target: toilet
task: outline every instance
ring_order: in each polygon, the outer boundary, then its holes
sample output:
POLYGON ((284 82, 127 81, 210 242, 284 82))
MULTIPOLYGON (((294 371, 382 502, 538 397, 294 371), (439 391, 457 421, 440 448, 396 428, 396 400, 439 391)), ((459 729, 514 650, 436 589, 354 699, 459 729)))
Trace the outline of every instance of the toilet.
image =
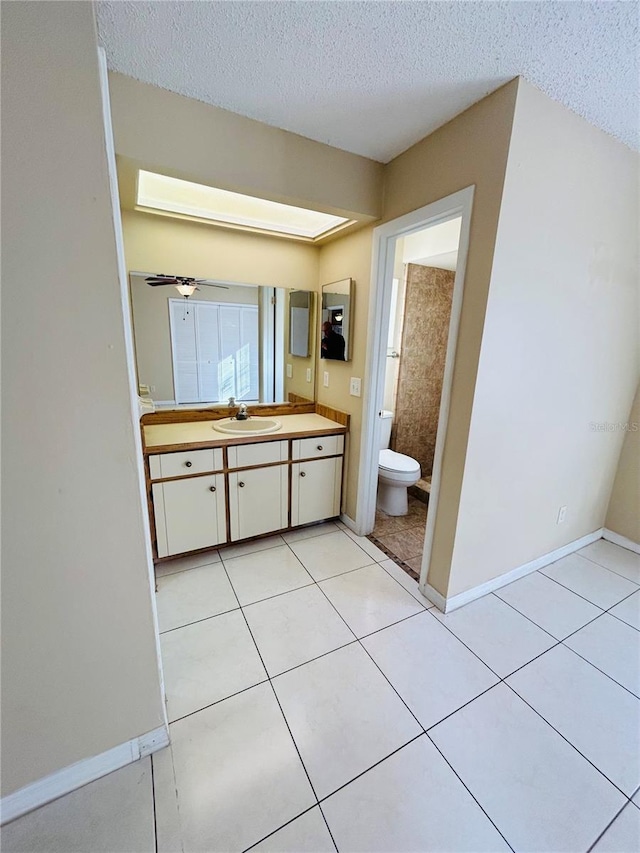
POLYGON ((390 516, 400 516, 408 514, 408 505, 407 490, 409 486, 415 485, 420 478, 421 472, 419 463, 413 458, 389 449, 393 419, 393 413, 385 410, 381 412, 381 423, 378 480, 377 507, 390 516))

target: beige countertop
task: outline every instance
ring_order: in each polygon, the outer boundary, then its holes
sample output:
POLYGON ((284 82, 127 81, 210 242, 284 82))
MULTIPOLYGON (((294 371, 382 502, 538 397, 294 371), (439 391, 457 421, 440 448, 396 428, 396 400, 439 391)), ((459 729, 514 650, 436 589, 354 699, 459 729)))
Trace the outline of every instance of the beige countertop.
POLYGON ((336 433, 346 433, 346 427, 321 415, 309 414, 278 415, 273 417, 282 423, 281 430, 267 434, 250 436, 223 434, 213 429, 214 420, 150 425, 143 426, 146 453, 185 449, 185 445, 191 447, 218 447, 233 444, 241 444, 275 440, 296 437, 300 435, 310 435, 336 433))

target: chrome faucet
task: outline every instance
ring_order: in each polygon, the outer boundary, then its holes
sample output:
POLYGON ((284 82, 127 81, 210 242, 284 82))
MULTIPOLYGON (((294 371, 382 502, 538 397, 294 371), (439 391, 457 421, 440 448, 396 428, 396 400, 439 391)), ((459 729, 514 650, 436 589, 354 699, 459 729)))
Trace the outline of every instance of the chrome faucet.
POLYGON ((238 412, 236 416, 236 420, 244 420, 248 419, 247 405, 245 403, 241 403, 238 412))

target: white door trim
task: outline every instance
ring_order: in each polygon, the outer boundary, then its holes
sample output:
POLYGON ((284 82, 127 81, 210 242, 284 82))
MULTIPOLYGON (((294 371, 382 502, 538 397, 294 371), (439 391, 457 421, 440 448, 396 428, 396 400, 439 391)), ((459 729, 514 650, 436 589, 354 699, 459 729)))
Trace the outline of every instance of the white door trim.
POLYGON ((356 532, 363 536, 374 528, 378 469, 379 413, 383 407, 387 340, 396 242, 399 238, 457 217, 462 217, 457 267, 455 278, 433 470, 420 583, 422 590, 426 586, 439 494, 444 444, 448 421, 454 365, 462 304, 463 288, 468 250, 470 224, 474 192, 474 187, 470 186, 435 202, 375 228, 373 234, 372 276, 370 293, 364 405, 358 488, 359 499, 356 520, 356 532))

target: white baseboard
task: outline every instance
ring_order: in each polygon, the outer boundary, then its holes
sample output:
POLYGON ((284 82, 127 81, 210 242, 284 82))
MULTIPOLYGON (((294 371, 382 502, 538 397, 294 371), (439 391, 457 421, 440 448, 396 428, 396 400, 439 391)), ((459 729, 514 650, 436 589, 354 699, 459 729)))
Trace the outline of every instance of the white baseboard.
POLYGON ((169 735, 167 726, 163 726, 139 737, 119 745, 98 755, 82 760, 38 780, 0 799, 0 826, 27 813, 145 756, 153 753, 169 745, 169 735))
POLYGON ((603 528, 602 538, 636 553, 640 555, 640 544, 607 528, 603 528))
POLYGON ((448 613, 511 583, 580 549, 603 537, 604 529, 600 528, 595 531, 514 569, 487 582, 448 598, 443 596, 427 583, 422 590, 423 594, 443 612, 448 613))

